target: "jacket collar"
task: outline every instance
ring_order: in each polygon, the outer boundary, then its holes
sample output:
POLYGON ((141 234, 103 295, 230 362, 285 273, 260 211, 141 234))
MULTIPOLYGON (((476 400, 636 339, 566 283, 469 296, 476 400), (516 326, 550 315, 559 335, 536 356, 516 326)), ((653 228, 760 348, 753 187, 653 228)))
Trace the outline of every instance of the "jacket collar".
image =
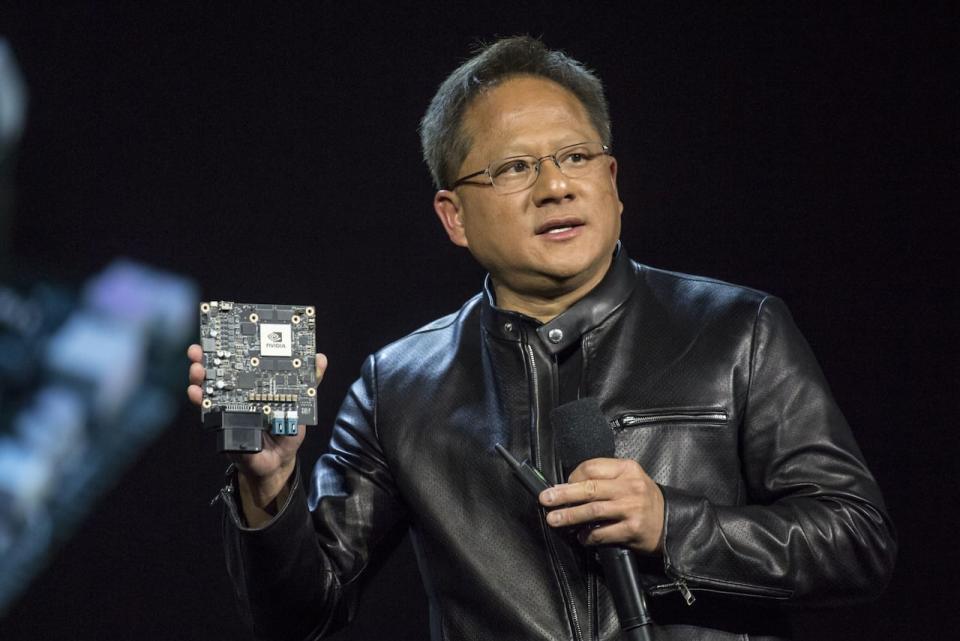
POLYGON ((523 337, 522 325, 532 326, 548 353, 557 354, 578 341, 583 334, 598 325, 626 300, 633 290, 632 264, 618 240, 610 268, 600 283, 585 296, 561 314, 546 324, 520 313, 501 309, 496 306, 490 275, 485 278, 481 313, 484 328, 497 338, 519 342, 523 337))

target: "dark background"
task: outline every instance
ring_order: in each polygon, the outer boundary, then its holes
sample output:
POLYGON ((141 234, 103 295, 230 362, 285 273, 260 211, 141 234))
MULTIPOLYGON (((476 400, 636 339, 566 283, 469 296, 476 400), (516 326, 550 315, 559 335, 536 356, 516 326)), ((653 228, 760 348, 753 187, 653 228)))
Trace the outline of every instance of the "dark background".
MULTIPOLYGON (((263 13, 204 3, 204 8, 91 3, 0 7, 0 34, 9 37, 31 92, 29 119, 18 162, 12 261, 18 274, 76 283, 120 254, 195 277, 207 299, 312 303, 318 306, 318 341, 332 362, 321 392, 321 416, 331 419, 366 353, 459 306, 480 287, 482 274, 466 253, 449 244, 431 210, 432 187, 420 157, 416 125, 437 85, 481 38, 529 32, 591 65, 608 85, 620 173, 624 244, 632 257, 655 266, 708 275, 770 291, 784 297, 812 345, 882 487, 899 530, 901 553, 892 585, 878 603, 806 614, 797 633, 801 639, 937 638, 957 626, 957 448, 956 250, 958 235, 958 12, 933 4, 881 10, 798 3, 726 3, 602 6, 534 1, 449 8, 425 4, 315 3, 307 9, 263 13)), ((186 400, 179 417, 105 498, 0 624, 0 638, 13 639, 243 639, 219 550, 219 508, 208 507, 225 467, 186 400)), ((373 578, 356 624, 337 639, 426 639, 425 599, 406 540, 373 578)), ((308 463, 323 449, 328 431, 317 427, 303 449, 308 463)))

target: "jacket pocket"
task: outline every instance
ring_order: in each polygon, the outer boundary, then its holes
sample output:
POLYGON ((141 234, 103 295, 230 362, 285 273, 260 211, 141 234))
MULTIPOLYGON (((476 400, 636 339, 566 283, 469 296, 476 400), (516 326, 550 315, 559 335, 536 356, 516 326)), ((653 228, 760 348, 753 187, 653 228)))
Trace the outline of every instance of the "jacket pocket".
POLYGON ((678 487, 705 497, 718 504, 734 505, 741 501, 741 476, 738 435, 727 411, 721 407, 691 406, 677 406, 624 411, 609 422, 614 432, 615 454, 618 458, 635 460, 658 484, 678 487))
POLYGON ((621 414, 611 421, 611 427, 616 431, 632 428, 660 425, 692 425, 721 427, 727 423, 729 417, 723 408, 699 408, 679 407, 632 411, 621 414))

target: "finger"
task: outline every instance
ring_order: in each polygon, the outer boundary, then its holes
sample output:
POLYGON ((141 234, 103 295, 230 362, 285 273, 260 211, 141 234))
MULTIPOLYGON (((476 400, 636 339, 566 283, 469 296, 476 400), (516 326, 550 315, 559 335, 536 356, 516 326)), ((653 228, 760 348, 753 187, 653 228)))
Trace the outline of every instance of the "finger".
POLYGON ((622 482, 616 480, 598 479, 589 479, 581 482, 555 485, 540 494, 540 504, 549 507, 553 507, 571 504, 579 504, 591 501, 614 499, 628 492, 627 488, 621 487, 622 482))
POLYGON ((202 390, 198 385, 190 385, 187 389, 187 394, 190 401, 194 404, 199 406, 201 404, 203 395, 202 390))
POLYGON ((203 352, 201 346, 197 344, 192 344, 188 347, 187 354, 188 358, 193 362, 197 363, 202 362, 203 352))
POLYGON ((612 501, 595 501, 579 505, 550 511, 547 515, 547 523, 553 527, 565 527, 593 523, 601 521, 614 521, 619 520, 624 516, 621 509, 612 501))
POLYGON ((583 545, 628 544, 634 541, 633 532, 627 523, 620 521, 599 525, 596 527, 581 529, 576 536, 583 545))
POLYGON ((594 458, 583 462, 574 469, 567 480, 571 483, 581 482, 590 479, 613 479, 626 473, 642 471, 639 465, 634 461, 625 459, 609 458, 594 458))
POLYGON ((200 385, 204 381, 205 375, 205 370, 203 366, 195 362, 190 365, 189 372, 189 383, 196 385, 200 385))
POLYGON ((316 373, 317 385, 321 382, 328 364, 328 360, 324 353, 316 353, 316 373))

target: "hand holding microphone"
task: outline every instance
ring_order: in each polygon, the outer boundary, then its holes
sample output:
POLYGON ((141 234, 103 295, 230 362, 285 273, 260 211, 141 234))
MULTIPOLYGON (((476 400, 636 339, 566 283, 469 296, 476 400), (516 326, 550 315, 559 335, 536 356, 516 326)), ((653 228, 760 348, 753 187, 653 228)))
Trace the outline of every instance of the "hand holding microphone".
POLYGON ((568 481, 543 491, 539 497, 540 503, 549 510, 547 521, 553 527, 594 526, 581 531, 580 540, 587 545, 623 545, 640 552, 652 553, 661 550, 664 516, 664 499, 659 487, 636 461, 614 458, 613 433, 594 399, 582 399, 556 408, 551 416, 563 467, 569 474, 568 481))
POLYGON ((580 463, 571 473, 567 483, 557 485, 541 493, 539 499, 542 505, 551 510, 547 516, 547 523, 553 527, 588 525, 594 526, 580 531, 578 537, 584 545, 624 545, 640 552, 656 552, 661 551, 664 514, 664 501, 660 489, 635 461, 611 458, 593 458, 580 463))

